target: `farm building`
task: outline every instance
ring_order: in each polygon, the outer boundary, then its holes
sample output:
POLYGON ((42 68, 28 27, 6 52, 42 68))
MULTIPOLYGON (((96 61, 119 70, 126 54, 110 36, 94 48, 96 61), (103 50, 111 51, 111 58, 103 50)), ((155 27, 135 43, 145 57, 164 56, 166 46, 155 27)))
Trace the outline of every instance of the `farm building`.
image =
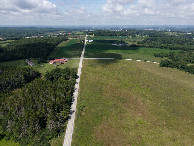
POLYGON ((32 60, 27 59, 26 58, 26 63, 31 66, 34 66, 36 64, 31 61, 32 60))
POLYGON ((90 43, 94 41, 92 40, 87 40, 87 42, 91 42, 90 43))
POLYGON ((62 63, 67 62, 67 59, 54 59, 56 60, 52 60, 48 63, 52 64, 57 63, 62 63))

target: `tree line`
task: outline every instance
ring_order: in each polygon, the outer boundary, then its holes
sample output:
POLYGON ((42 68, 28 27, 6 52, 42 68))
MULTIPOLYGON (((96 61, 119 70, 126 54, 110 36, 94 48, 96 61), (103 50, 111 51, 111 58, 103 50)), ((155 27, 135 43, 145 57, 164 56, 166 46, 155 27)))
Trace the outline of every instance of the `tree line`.
POLYGON ((13 60, 25 59, 30 58, 37 58, 46 59, 58 44, 67 39, 63 37, 49 37, 47 38, 36 38, 26 39, 22 39, 12 42, 4 47, 3 49, 4 49, 2 53, 0 53, 0 62, 8 61, 13 60))
POLYGON ((145 39, 141 42, 139 42, 139 45, 146 47, 166 49, 175 50, 182 50, 186 51, 190 50, 194 50, 194 42, 193 38, 189 37, 192 35, 183 35, 177 36, 167 35, 163 34, 163 35, 158 37, 154 36, 155 37, 149 37, 145 39))
POLYGON ((40 36, 44 35, 43 36, 48 33, 54 33, 58 31, 68 31, 68 32, 72 30, 61 28, 46 28, 30 27, 0 27, 0 37, 3 38, 7 39, 8 40, 18 40, 24 37, 35 36, 40 36))
POLYGON ((191 64, 194 64, 194 52, 192 51, 180 51, 182 52, 178 52, 174 53, 176 52, 164 53, 158 53, 153 55, 156 57, 161 57, 163 58, 164 57, 169 59, 162 60, 160 64, 161 67, 165 67, 176 68, 182 70, 183 70, 192 74, 194 74, 194 65, 191 64), (189 65, 190 64, 192 65, 189 65))
POLYGON ((164 33, 162 32, 160 32, 152 30, 146 30, 130 29, 124 29, 120 30, 116 30, 118 31, 114 30, 96 30, 92 32, 88 32, 88 34, 94 34, 96 36, 129 36, 134 37, 138 35, 141 36, 151 36, 149 37, 153 36, 152 37, 156 36, 160 36, 164 33))

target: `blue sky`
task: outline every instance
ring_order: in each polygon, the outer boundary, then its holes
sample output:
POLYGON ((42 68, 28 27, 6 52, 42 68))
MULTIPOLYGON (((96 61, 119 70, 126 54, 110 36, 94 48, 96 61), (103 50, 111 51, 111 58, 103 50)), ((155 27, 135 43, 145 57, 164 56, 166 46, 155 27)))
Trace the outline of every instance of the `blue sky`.
POLYGON ((0 25, 194 25, 194 0, 0 0, 0 25))

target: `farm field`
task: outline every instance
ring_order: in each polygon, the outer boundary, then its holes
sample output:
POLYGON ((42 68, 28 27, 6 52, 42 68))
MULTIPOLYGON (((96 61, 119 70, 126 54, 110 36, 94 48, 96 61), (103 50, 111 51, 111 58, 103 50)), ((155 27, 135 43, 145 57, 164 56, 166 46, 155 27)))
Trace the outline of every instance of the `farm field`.
POLYGON ((88 39, 97 40, 121 40, 122 39, 123 40, 140 41, 144 39, 144 37, 136 37, 122 36, 88 36, 88 39))
POLYGON ((82 72, 76 119, 72 145, 193 145, 194 117, 193 105, 194 85, 194 75, 174 69, 160 67, 156 64, 151 63, 130 61, 118 60, 84 60, 84 64, 82 72))
POLYGON ((133 46, 120 47, 122 46, 114 46, 111 44, 117 44, 121 43, 120 40, 94 40, 94 42, 87 45, 86 54, 85 52, 85 57, 92 58, 110 58, 125 59, 129 58, 133 59, 137 59, 155 61, 159 61, 163 58, 158 57, 154 57, 154 54, 157 53, 165 53, 172 52, 172 50, 155 48, 135 47, 137 46, 131 47, 133 46))
POLYGON ((83 48, 83 44, 79 42, 82 40, 78 39, 73 39, 71 40, 64 41, 58 45, 50 56, 50 57, 57 58, 64 58, 62 57, 69 58, 80 57, 81 55, 82 50, 83 48))

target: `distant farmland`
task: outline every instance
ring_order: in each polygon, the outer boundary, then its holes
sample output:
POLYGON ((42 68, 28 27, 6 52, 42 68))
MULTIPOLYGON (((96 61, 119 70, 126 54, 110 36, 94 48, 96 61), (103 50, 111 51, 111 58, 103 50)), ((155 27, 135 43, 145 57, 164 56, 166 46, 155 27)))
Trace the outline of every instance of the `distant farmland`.
POLYGON ((193 135, 194 127, 194 113, 193 109, 194 87, 194 76, 190 74, 175 69, 161 68, 155 64, 143 62, 112 60, 85 60, 84 62, 83 73, 81 78, 80 93, 77 110, 75 129, 73 137, 73 145, 193 145, 194 143, 193 135))
MULTIPOLYGON (((120 44, 121 42, 122 41, 118 39, 116 40, 110 40, 110 37, 109 40, 95 40, 90 44, 87 45, 85 56, 86 57, 93 58, 91 57, 98 58, 111 58, 124 59, 128 58, 135 59, 147 60, 154 61, 161 61, 161 58, 159 57, 154 57, 154 54, 157 53, 168 53, 173 51, 168 49, 150 48, 134 46, 127 46, 123 47, 119 46, 114 46, 111 44, 120 44)), ((130 40, 125 40, 127 41, 123 43, 129 43, 127 44, 131 45, 133 44, 128 41, 130 40)), ((172 52, 178 52, 176 51, 178 50, 174 51, 172 52)))

